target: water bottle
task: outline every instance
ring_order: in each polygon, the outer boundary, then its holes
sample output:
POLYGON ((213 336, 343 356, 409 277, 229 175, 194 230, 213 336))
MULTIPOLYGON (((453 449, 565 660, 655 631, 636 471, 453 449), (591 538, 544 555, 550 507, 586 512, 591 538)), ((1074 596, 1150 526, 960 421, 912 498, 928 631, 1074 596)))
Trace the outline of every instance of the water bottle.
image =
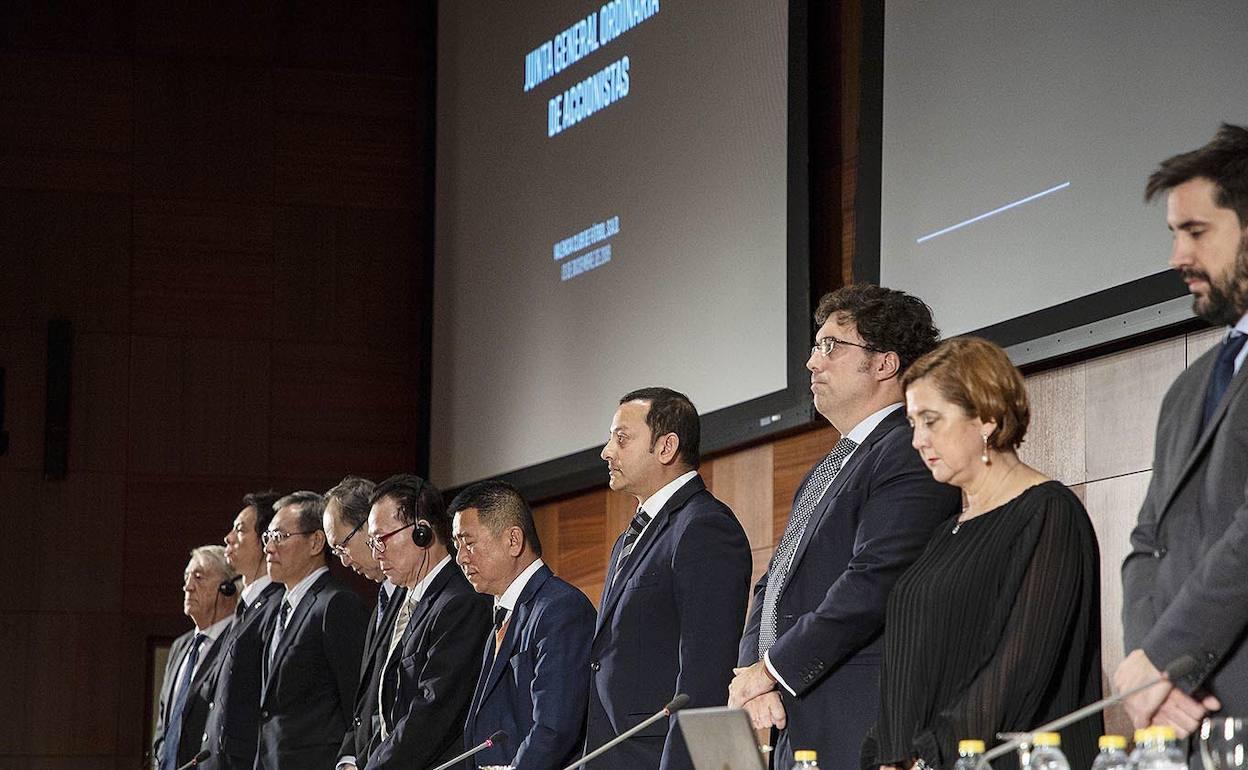
POLYGON ((1139 728, 1134 731, 1133 740, 1134 745, 1132 750, 1129 755, 1127 764, 1128 770, 1137 770, 1141 756, 1149 740, 1153 728, 1139 728))
POLYGON ((1126 743, 1125 737, 1120 735, 1101 735, 1098 741, 1099 752, 1092 765, 1091 770, 1127 770, 1128 762, 1128 757, 1125 751, 1126 743))
POLYGON ((1070 770, 1069 762, 1060 748, 1061 740, 1060 735, 1055 732, 1043 732, 1033 734, 1033 747, 1026 770, 1070 770))
POLYGON ((954 770, 976 770, 980 757, 985 751, 985 743, 981 740, 960 740, 958 746, 959 758, 955 764, 954 770))
POLYGON ((792 770, 818 770, 817 759, 817 753, 812 750, 799 750, 794 752, 795 763, 792 770))
POLYGON ((1185 753, 1179 748, 1176 733, 1172 727, 1164 726, 1155 726, 1146 730, 1142 741, 1137 740, 1137 756, 1133 770, 1184 770, 1187 766, 1185 753))

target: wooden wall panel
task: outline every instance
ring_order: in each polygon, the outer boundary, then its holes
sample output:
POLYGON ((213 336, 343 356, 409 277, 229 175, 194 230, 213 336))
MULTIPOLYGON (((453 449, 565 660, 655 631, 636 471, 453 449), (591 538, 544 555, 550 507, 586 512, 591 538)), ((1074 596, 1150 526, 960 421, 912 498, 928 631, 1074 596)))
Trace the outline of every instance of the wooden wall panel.
POLYGON ((128 332, 130 229, 130 201, 127 197, 92 193, 0 188, 0 261, 5 269, 0 285, 0 326, 30 325, 42 329, 51 315, 71 319, 77 332, 128 332))
POLYGON ((44 448, 44 410, 46 387, 46 326, 22 325, 0 329, 0 365, 6 369, 6 394, 5 429, 10 433, 10 445, 7 453, 0 457, 0 472, 24 471, 41 472, 44 448))
POLYGON ((134 63, 135 117, 134 190, 140 197, 195 197, 214 200, 272 201, 274 173, 273 154, 274 139, 271 71, 268 67, 232 65, 221 61, 141 58, 134 63))
POLYGON ((766 548, 772 544, 773 516, 772 484, 768 483, 772 473, 774 444, 764 444, 718 458, 713 462, 714 474, 708 485, 712 493, 732 509, 745 530, 752 549, 766 548))
MULTIPOLYGON (((1101 611, 1103 683, 1107 694, 1112 690, 1112 675, 1124 656, 1121 616, 1123 603, 1123 596, 1120 572, 1122 561, 1130 550, 1129 537, 1136 520, 1136 513, 1143 502, 1151 475, 1151 470, 1087 483, 1084 489, 1085 504, 1097 533, 1101 558, 1101 611)), ((1107 727, 1127 736, 1131 734, 1129 721, 1121 708, 1115 708, 1106 713, 1107 727)))
POLYGON ((1082 435, 1086 405, 1086 368, 1082 362, 1070 366, 1033 375, 1026 380, 1031 416, 1030 425, 1019 453, 1021 459, 1047 475, 1068 485, 1083 483, 1087 479, 1084 441, 1082 435))
POLYGON ((1084 434, 1088 480, 1095 480, 1151 469, 1155 431, 1162 397, 1172 382, 1184 369, 1186 341, 1180 337, 1089 361, 1086 365, 1087 393, 1084 434))
POLYGON ((131 305, 132 330, 136 335, 222 337, 259 340, 268 339, 272 333, 274 221, 271 203, 234 203, 222 201, 143 198, 134 201, 133 224, 134 234, 133 281, 131 305))

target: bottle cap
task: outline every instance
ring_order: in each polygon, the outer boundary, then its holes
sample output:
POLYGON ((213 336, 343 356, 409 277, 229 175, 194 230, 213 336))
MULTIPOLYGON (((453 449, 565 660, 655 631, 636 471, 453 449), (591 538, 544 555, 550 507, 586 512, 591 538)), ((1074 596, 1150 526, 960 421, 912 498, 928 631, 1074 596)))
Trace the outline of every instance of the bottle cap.
POLYGON ((817 752, 812 750, 799 750, 794 752, 794 759, 798 762, 813 762, 817 761, 817 752))
POLYGON ((1125 749, 1126 745, 1126 737, 1119 735, 1108 734, 1100 736, 1098 743, 1099 749, 1125 749))
POLYGON ((1154 738, 1166 741, 1177 741, 1177 735, 1175 729, 1170 726, 1161 725, 1161 726, 1153 726, 1153 736, 1154 738))
POLYGON ((970 739, 968 740, 960 740, 958 744, 958 750, 959 754, 981 754, 985 752, 985 742, 981 740, 970 739))
POLYGON ((1060 733, 1055 732, 1042 732, 1033 734, 1033 744, 1037 746, 1041 746, 1060 747, 1061 743, 1060 733))
POLYGON ((1137 744, 1147 741, 1152 735, 1154 728, 1150 727, 1136 729, 1134 733, 1134 742, 1137 744))

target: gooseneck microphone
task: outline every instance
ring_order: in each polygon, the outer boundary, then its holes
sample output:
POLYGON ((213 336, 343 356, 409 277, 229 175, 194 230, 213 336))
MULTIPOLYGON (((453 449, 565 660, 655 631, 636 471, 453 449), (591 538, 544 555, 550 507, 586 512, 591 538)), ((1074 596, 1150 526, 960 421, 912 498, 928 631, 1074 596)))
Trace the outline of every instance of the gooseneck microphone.
POLYGON ((1184 655, 1172 661, 1159 676, 1127 691, 1102 699, 1025 733, 998 734, 999 738, 1007 737, 1010 739, 983 754, 976 766, 976 770, 984 770, 988 762, 1018 748, 1025 743, 1031 743, 1035 733, 1054 732, 1094 714, 1099 713, 1131 696, 1158 684, 1188 675, 1198 666, 1192 656, 1184 655))
POLYGON ((509 736, 503 731, 499 730, 494 733, 485 740, 467 751, 436 767, 434 770, 447 770, 474 755, 497 744, 505 742, 509 736))
POLYGON ((210 757, 212 753, 208 750, 204 749, 199 752, 189 761, 185 764, 179 767, 178 770, 190 770, 198 766, 203 761, 210 757))
POLYGON ((680 709, 688 705, 690 699, 687 694, 678 694, 672 700, 656 713, 632 728, 622 733, 567 767, 563 770, 573 770, 605 753, 657 721, 670 716, 680 709))

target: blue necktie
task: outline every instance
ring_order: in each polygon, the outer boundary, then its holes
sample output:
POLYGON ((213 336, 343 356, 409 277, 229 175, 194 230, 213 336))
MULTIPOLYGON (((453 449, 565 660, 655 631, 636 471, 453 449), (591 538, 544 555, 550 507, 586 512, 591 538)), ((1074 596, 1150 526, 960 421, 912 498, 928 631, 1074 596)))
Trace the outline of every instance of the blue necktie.
POLYGON ((198 632, 194 637, 177 683, 175 699, 171 709, 166 727, 161 759, 161 770, 173 770, 178 766, 177 757, 183 713, 191 686, 191 682, 198 657, 199 648, 207 636, 198 632))
POLYGON ((1221 345, 1205 397, 1201 428, 1202 432, 1211 420, 1227 390, 1234 373, 1234 361, 1244 346, 1247 335, 1233 330, 1221 345))
POLYGON ((375 632, 380 630, 390 597, 383 584, 379 589, 375 622, 375 632))

